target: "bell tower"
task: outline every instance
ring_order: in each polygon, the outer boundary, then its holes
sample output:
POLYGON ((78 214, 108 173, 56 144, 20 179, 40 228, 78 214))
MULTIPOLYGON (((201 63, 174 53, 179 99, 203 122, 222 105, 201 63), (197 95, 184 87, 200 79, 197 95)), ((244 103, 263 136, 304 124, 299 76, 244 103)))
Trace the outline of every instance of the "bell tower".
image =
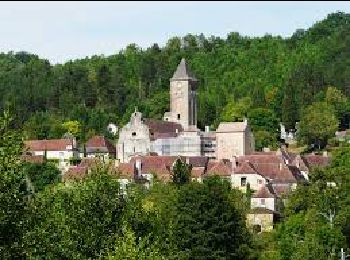
POLYGON ((186 129, 192 126, 197 126, 197 92, 196 92, 198 80, 194 77, 187 64, 185 59, 183 58, 177 68, 173 76, 170 80, 170 113, 165 113, 164 120, 170 121, 179 123, 186 129))

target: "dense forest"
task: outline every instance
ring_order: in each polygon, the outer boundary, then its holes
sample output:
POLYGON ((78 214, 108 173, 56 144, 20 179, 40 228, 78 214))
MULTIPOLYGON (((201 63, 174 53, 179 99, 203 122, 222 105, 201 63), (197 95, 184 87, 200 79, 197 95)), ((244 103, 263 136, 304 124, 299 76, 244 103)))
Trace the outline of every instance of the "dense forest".
MULTIPOLYGON (((145 117, 161 118, 164 112, 169 109, 169 81, 181 58, 185 57, 199 81, 199 127, 203 129, 206 124, 215 128, 219 122, 263 115, 277 122, 283 122, 288 129, 293 129, 307 107, 314 102, 324 101, 327 87, 332 86, 338 90, 346 97, 350 97, 350 14, 338 12, 330 15, 307 30, 299 29, 290 37, 284 38, 278 36, 248 37, 232 32, 224 39, 215 36, 193 35, 189 34, 183 37, 172 37, 162 49, 156 44, 143 50, 135 44, 131 44, 116 54, 107 57, 96 56, 54 65, 36 55, 24 52, 0 54, 0 108, 11 107, 16 116, 15 126, 25 128, 28 138, 54 138, 61 137, 67 129, 63 126, 65 122, 75 122, 79 126, 75 134, 83 141, 95 133, 104 134, 107 124, 111 122, 121 126, 127 122, 136 105, 145 117)), ((346 109, 339 115, 342 129, 348 127, 349 120, 347 105, 346 109)), ((257 134, 269 139, 266 131, 257 134)))

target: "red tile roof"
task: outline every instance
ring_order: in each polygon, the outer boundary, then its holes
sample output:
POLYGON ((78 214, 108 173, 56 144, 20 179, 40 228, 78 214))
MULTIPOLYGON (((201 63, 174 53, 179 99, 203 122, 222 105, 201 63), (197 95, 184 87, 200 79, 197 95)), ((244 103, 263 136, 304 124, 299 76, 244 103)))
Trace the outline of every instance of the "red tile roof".
POLYGON ((329 156, 317 155, 303 155, 302 158, 305 163, 306 167, 310 168, 313 167, 325 167, 329 165, 331 161, 331 159, 329 156))
POLYGON ((101 152, 106 152, 114 154, 116 153, 116 149, 114 145, 107 139, 103 136, 94 136, 88 140, 86 144, 86 148, 87 152, 96 152, 97 150, 101 152))
POLYGON ((238 157, 238 162, 242 163, 246 161, 248 161, 252 163, 253 165, 257 164, 266 163, 275 163, 275 164, 283 162, 283 160, 281 156, 276 155, 276 153, 273 154, 275 155, 264 154, 246 155, 238 157))
POLYGON ((121 177, 129 179, 133 179, 134 178, 135 170, 134 164, 130 163, 120 163, 118 167, 116 168, 116 172, 118 175, 119 173, 121 177))
POLYGON ((205 167, 193 167, 191 173, 191 177, 194 178, 198 178, 202 177, 205 173, 205 167))
POLYGON ((234 169, 234 173, 241 174, 259 174, 255 169, 252 163, 248 162, 250 161, 246 161, 242 163, 241 163, 238 167, 234 169))
POLYGON ((220 161, 218 162, 209 162, 208 165, 206 175, 209 176, 215 175, 224 176, 229 176, 233 173, 232 170, 232 166, 231 162, 228 162, 220 161))
POLYGON ((286 195, 291 192, 291 188, 290 185, 276 185, 274 186, 273 187, 274 192, 278 197, 282 197, 286 195))
POLYGON ((44 156, 38 155, 39 156, 27 155, 23 155, 21 158, 23 161, 31 163, 43 163, 44 161, 44 156))
POLYGON ((80 180, 87 176, 88 172, 88 167, 74 166, 75 167, 70 167, 66 173, 64 174, 62 178, 64 182, 70 180, 80 180))
POLYGON ((183 127, 179 124, 174 122, 165 121, 152 119, 145 119, 144 122, 148 127, 150 132, 150 138, 151 140, 155 140, 161 138, 165 138, 176 137, 179 133, 183 131, 183 127))
POLYGON ((271 188, 266 186, 265 184, 264 186, 260 188, 257 192, 258 193, 253 194, 252 198, 273 198, 275 197, 271 188))
POLYGON ((51 151, 65 151, 67 150, 67 146, 71 145, 74 149, 73 145, 74 141, 71 139, 52 139, 48 140, 29 140, 24 142, 25 146, 25 148, 29 150, 30 151, 46 151, 44 150, 51 151))
POLYGON ((249 213, 252 214, 267 214, 280 215, 280 213, 263 207, 255 207, 257 208, 250 209, 249 213))

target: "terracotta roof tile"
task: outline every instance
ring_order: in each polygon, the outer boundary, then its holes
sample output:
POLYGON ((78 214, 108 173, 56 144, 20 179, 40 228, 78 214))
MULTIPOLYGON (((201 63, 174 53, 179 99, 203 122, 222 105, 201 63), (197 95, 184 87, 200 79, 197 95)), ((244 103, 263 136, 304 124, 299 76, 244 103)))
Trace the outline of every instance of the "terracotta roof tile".
POLYGON ((255 198, 275 198, 275 195, 274 195, 271 187, 268 187, 265 185, 259 189, 252 197, 255 198))
POLYGON ((74 166, 75 167, 70 167, 66 173, 64 174, 62 178, 64 182, 70 180, 80 180, 87 176, 88 172, 88 167, 74 166))
POLYGON ((135 168, 134 164, 130 163, 120 163, 118 167, 116 169, 117 174, 120 174, 121 177, 129 179, 133 179, 134 177, 135 172, 135 168))
POLYGON ((329 165, 331 161, 331 159, 329 156, 317 155, 305 155, 301 157, 305 163, 306 167, 310 168, 313 167, 325 167, 329 165))
POLYGON ((290 193, 291 192, 291 188, 290 185, 274 185, 273 188, 274 192, 278 197, 282 197, 290 193))
POLYGON ((275 164, 284 162, 281 156, 277 156, 275 152, 274 155, 266 154, 267 155, 263 154, 247 155, 246 155, 238 157, 238 162, 242 163, 243 162, 248 161, 252 163, 253 165, 263 163, 275 163, 275 164))
POLYGON ((150 138, 151 140, 155 140, 161 138, 167 138, 176 137, 179 133, 183 131, 183 127, 179 124, 174 122, 165 121, 152 119, 145 119, 144 122, 148 127, 150 132, 150 138))
POLYGON ((208 164, 207 171, 206 175, 209 176, 215 175, 224 176, 230 176, 232 173, 232 164, 229 162, 220 161, 218 162, 209 162, 208 164))
POLYGON ((191 177, 194 178, 199 178, 204 175, 205 171, 205 167, 193 167, 191 173, 191 177))
POLYGON ((280 215, 280 213, 263 207, 257 207, 255 208, 250 210, 249 213, 252 214, 269 214, 280 215))
POLYGON ((94 152, 98 151, 102 152, 106 152, 114 154, 116 153, 116 149, 114 145, 107 139, 103 136, 94 136, 88 140, 86 144, 86 148, 87 152, 94 152))
POLYGON ((252 163, 248 162, 250 161, 246 161, 242 163, 241 163, 238 167, 234 169, 234 173, 241 174, 259 174, 255 169, 252 163))
POLYGON ((29 140, 24 142, 25 146, 25 148, 29 150, 30 151, 46 151, 44 150, 51 151, 60 151, 71 150, 73 146, 74 142, 72 139, 51 139, 49 140, 29 140), (71 146, 71 148, 67 150, 68 146, 71 146))
POLYGON ((26 162, 33 163, 43 163, 44 161, 44 156, 39 156, 41 155, 36 156, 32 155, 25 155, 21 156, 21 159, 26 162))

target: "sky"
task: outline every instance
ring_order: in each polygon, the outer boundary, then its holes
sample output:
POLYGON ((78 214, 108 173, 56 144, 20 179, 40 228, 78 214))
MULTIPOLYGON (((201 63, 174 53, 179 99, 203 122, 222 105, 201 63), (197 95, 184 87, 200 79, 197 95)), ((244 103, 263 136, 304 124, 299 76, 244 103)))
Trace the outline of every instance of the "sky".
POLYGON ((225 38, 229 32, 238 32, 243 35, 250 36, 262 36, 266 33, 286 37, 291 36, 296 29, 301 28, 306 29, 310 27, 316 22, 322 20, 330 13, 338 11, 350 13, 350 2, 335 1, 305 2, 223 2, 217 1, 207 2, 176 1, 168 2, 107 2, 101 1, 91 2, 60 2, 0 2, 0 52, 16 51, 25 51, 36 54, 52 63, 62 63, 72 59, 84 58, 93 55, 111 55, 117 53, 131 43, 135 43, 142 48, 146 48, 156 43, 163 47, 170 37, 183 36, 189 33, 196 34, 204 33, 205 36, 215 35, 225 38))

